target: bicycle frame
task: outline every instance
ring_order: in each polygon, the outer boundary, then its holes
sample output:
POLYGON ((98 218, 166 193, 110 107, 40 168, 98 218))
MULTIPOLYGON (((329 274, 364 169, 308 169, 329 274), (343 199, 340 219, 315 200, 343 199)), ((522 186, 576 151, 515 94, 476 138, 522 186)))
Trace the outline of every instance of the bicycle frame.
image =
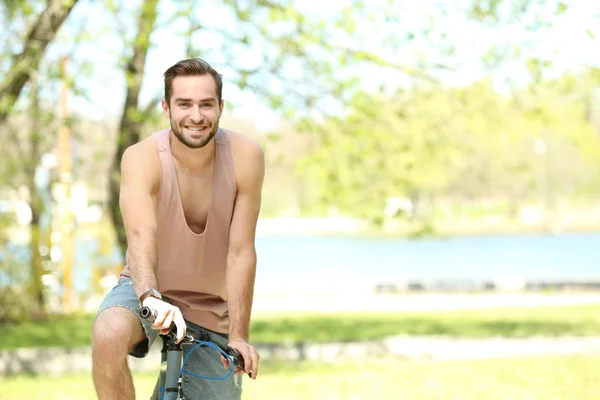
MULTIPOLYGON (((176 343, 176 326, 172 324, 168 335, 159 335, 163 342, 161 353, 161 359, 159 375, 152 395, 150 400, 185 400, 181 395, 181 371, 183 359, 183 351, 181 343, 188 343, 193 344, 196 339, 205 342, 210 342, 216 345, 224 352, 230 355, 233 359, 235 366, 244 369, 244 362, 240 353, 235 349, 212 340, 210 333, 204 331, 198 332, 194 331, 194 336, 186 334, 180 343, 176 343)), ((141 317, 151 320, 155 319, 155 312, 147 307, 143 307, 140 312, 141 317)))
POLYGON ((161 353, 161 359, 159 375, 152 395, 150 400, 180 400, 180 392, 181 386, 180 373, 182 361, 182 348, 180 344, 175 343, 173 338, 165 335, 160 335, 163 342, 161 353))

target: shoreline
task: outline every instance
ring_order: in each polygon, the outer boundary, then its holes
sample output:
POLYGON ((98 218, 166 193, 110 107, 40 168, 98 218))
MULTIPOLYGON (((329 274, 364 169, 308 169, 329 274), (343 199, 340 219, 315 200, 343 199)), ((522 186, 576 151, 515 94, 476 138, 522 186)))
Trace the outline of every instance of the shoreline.
POLYGON ((253 313, 259 314, 284 313, 288 312, 303 313, 401 312, 424 312, 473 310, 507 308, 523 308, 578 306, 600 304, 600 292, 558 293, 454 293, 423 293, 389 294, 350 293, 344 294, 306 293, 285 293, 281 292, 268 294, 257 293, 254 298, 253 313))
POLYGON ((315 237, 359 237, 370 238, 419 240, 424 239, 446 239, 480 237, 509 236, 562 236, 592 234, 600 234, 600 225, 585 226, 581 225, 559 230, 553 230, 543 226, 526 227, 520 226, 493 227, 487 228, 442 228, 438 227, 427 233, 421 233, 405 229, 382 229, 368 228, 344 230, 340 229, 317 229, 313 230, 292 228, 271 231, 257 228, 256 234, 257 238, 310 236, 315 237))
MULTIPOLYGON (((259 218, 256 230, 256 238, 289 237, 347 237, 418 240, 423 239, 447 239, 477 237, 510 236, 561 236, 591 234, 600 234, 600 221, 592 221, 573 223, 566 226, 554 227, 546 223, 530 224, 523 224, 516 221, 503 221, 490 224, 478 219, 456 222, 440 220, 432 226, 431 230, 420 230, 418 225, 405 222, 397 222, 380 227, 374 227, 364 220, 348 217, 279 217, 275 218, 259 218)), ((100 231, 104 223, 92 223, 86 222, 80 224, 75 231, 75 237, 79 240, 88 240, 99 239, 104 235, 100 231)), ((29 240, 29 225, 13 225, 2 228, 14 244, 26 244, 29 240)))

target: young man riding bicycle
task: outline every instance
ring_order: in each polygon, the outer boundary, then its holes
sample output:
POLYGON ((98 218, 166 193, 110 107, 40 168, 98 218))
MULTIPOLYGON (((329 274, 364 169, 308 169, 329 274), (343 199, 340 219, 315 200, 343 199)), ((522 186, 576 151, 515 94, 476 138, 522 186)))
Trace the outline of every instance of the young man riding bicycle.
MULTIPOLYGON (((227 337, 228 345, 240 352, 253 379, 257 378, 259 355, 249 342, 249 325, 256 267, 255 234, 264 176, 264 154, 257 143, 234 132, 219 128, 224 103, 222 99, 222 77, 207 63, 201 59, 182 60, 165 72, 165 97, 162 102, 163 111, 172 128, 159 131, 127 149, 122 157, 120 205, 128 240, 126 264, 119 281, 100 306, 93 328, 93 379, 99 399, 135 399, 134 387, 127 362, 128 355, 144 357, 159 331, 166 334, 172 322, 176 324, 178 341, 185 335, 186 323, 227 337), (152 324, 138 315, 142 304, 158 311, 152 324)), ((240 399, 242 370, 237 370, 234 376, 222 381, 184 380, 183 390, 187 398, 220 399, 240 399)), ((206 350, 198 350, 190 358, 190 367, 220 376, 227 361, 206 350)))

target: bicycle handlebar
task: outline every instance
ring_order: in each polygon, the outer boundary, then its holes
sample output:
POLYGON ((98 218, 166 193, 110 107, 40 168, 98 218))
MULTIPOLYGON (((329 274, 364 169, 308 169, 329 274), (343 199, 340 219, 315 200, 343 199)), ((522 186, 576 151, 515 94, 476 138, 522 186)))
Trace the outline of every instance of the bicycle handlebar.
MULTIPOLYGON (((182 340, 182 342, 188 343, 195 343, 196 340, 199 340, 213 343, 219 347, 220 349, 233 358, 235 366, 245 370, 244 365, 244 360, 238 350, 227 345, 222 344, 217 341, 213 340, 210 333, 205 331, 195 332, 197 336, 202 336, 198 338, 188 333, 187 332, 182 340)), ((157 315, 157 311, 146 306, 143 306, 140 311, 140 316, 148 321, 153 322, 157 315)), ((168 335, 172 338, 176 338, 176 327, 175 323, 172 323, 168 335)))

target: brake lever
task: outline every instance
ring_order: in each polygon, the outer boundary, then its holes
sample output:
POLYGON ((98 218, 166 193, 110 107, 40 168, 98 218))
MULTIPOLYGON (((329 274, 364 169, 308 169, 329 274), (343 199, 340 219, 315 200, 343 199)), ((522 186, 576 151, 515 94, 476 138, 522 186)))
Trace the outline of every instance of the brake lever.
MULTIPOLYGON (((233 359, 234 360, 234 364, 235 366, 241 368, 244 372, 245 370, 245 365, 244 360, 240 352, 236 349, 230 346, 226 346, 227 352, 233 359)), ((252 372, 250 371, 251 372, 247 372, 248 376, 252 379, 252 372)))

